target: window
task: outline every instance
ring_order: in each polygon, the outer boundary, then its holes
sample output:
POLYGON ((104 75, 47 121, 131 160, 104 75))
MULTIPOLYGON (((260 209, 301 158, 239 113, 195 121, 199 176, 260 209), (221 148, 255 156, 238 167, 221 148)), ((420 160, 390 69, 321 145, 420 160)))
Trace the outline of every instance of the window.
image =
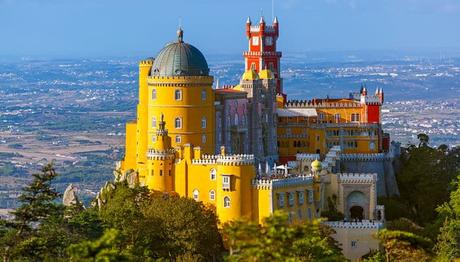
POLYGON ((370 142, 369 145, 370 150, 374 150, 375 148, 375 142, 370 142))
POLYGON ((155 100, 157 98, 156 89, 153 89, 152 92, 152 100, 155 100))
POLYGON ((340 121, 340 114, 335 114, 334 116, 336 124, 337 123, 341 122, 340 121))
POLYGON ((278 206, 280 207, 284 207, 284 193, 280 193, 279 195, 278 193, 278 206))
POLYGON ((181 100, 182 100, 182 91, 180 90, 175 90, 175 99, 176 101, 181 100))
POLYGON ((226 175, 224 175, 223 178, 223 189, 230 189, 230 176, 226 175))
POLYGON ((175 128, 178 129, 182 128, 182 118, 178 117, 176 117, 175 120, 175 128))
POLYGON ((205 144, 207 139, 205 134, 203 134, 201 140, 202 140, 202 144, 205 144))
POLYGON ((209 199, 213 201, 215 200, 215 191, 213 190, 212 189, 209 193, 209 199))
POLYGON ((312 212, 310 208, 308 208, 308 218, 311 222, 312 218, 312 212))
POLYGON ((271 46, 273 43, 273 38, 271 37, 266 37, 265 39, 265 43, 267 46, 271 46))
POLYGON ((178 135, 176 136, 175 137, 175 142, 177 143, 181 143, 181 137, 182 136, 178 135))
POLYGON ((205 89, 204 88, 201 92, 201 99, 202 101, 206 101, 207 97, 207 94, 205 89))
POLYGON ((234 119, 234 125, 236 125, 237 126, 239 121, 238 116, 238 114, 235 114, 234 119))
POLYGON ((206 117, 202 117, 201 122, 201 128, 203 128, 203 129, 207 127, 207 121, 206 117))
POLYGON ((351 246, 352 248, 356 248, 357 246, 357 241, 351 241, 351 246))
POLYGON ((163 176, 163 170, 160 170, 160 176, 163 176))
POLYGON ((255 70, 256 69, 256 65, 257 64, 253 63, 251 65, 251 70, 255 70))
POLYGON ((302 205, 304 202, 304 193, 302 192, 298 192, 298 201, 299 205, 302 205))
POLYGON ((319 113, 319 115, 318 115, 320 120, 323 120, 324 118, 324 113, 319 113))
POLYGON ((351 114, 351 121, 354 122, 359 122, 360 120, 360 114, 356 113, 357 114, 351 114))
POLYGON ((193 192, 193 199, 197 201, 199 200, 199 193, 198 189, 194 189, 193 192))
POLYGON ((308 194, 308 202, 309 204, 313 203, 314 199, 314 194, 313 190, 307 190, 308 194))
POLYGON ((227 196, 225 196, 224 199, 224 206, 225 208, 229 208, 230 206, 230 198, 227 196))
POLYGON ((154 134, 152 137, 152 142, 156 142, 156 136, 154 134))
POLYGON ((157 124, 157 120, 156 117, 152 117, 152 127, 155 128, 156 128, 157 124))
POLYGON ((298 218, 301 219, 302 219, 302 211, 300 208, 298 211, 298 218))
POLYGON ((259 45, 259 37, 252 37, 252 45, 256 46, 259 45))
POLYGON ((316 136, 316 140, 319 141, 320 141, 320 136, 316 136))
POLYGON ((216 178, 216 171, 213 167, 210 171, 210 180, 215 180, 216 178))
POLYGON ((293 206, 294 204, 294 193, 290 192, 289 194, 288 192, 288 198, 289 206, 293 206))

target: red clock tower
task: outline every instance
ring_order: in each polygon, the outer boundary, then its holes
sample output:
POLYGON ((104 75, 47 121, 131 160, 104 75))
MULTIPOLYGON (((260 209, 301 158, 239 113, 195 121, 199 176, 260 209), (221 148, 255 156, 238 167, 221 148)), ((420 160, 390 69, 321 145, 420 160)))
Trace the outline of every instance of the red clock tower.
POLYGON ((274 73, 274 77, 276 80, 276 89, 278 95, 283 95, 282 83, 282 79, 280 75, 280 60, 282 53, 277 51, 277 41, 279 34, 279 26, 278 19, 275 17, 272 25, 267 25, 262 16, 258 25, 253 25, 249 17, 248 18, 246 24, 246 33, 249 43, 249 50, 243 53, 245 60, 245 70, 253 69, 258 72, 264 69, 270 69, 274 73))

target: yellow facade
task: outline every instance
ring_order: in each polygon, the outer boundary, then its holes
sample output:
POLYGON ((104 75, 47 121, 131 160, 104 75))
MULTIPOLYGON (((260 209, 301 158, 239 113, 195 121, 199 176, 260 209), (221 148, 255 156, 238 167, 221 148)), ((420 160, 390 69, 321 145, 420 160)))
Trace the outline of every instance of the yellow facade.
POLYGON ((153 137, 156 130, 158 121, 163 113, 170 135, 172 139, 172 147, 180 146, 186 144, 199 145, 205 153, 213 153, 215 148, 214 137, 215 108, 214 105, 214 93, 212 89, 213 78, 208 76, 178 76, 174 77, 148 77, 148 86, 149 102, 147 106, 148 116, 150 124, 148 128, 148 146, 150 147, 154 142, 153 137), (176 124, 179 118, 180 124, 176 124))
POLYGON ((294 160, 297 153, 311 153, 326 154, 331 147, 338 145, 342 146, 344 153, 361 153, 366 154, 379 152, 379 135, 376 130, 377 125, 369 125, 365 120, 365 106, 353 101, 346 99, 341 99, 322 107, 315 106, 307 107, 316 110, 316 115, 309 117, 300 116, 296 117, 279 117, 277 131, 278 135, 279 155, 280 159, 287 161, 294 160))
MULTIPOLYGON (((321 181, 306 173, 299 173, 292 177, 286 169, 284 175, 279 175, 277 168, 265 173, 255 169, 256 161, 253 155, 227 155, 223 146, 219 154, 215 154, 216 118, 215 91, 212 87, 214 78, 208 75, 206 63, 200 52, 182 42, 182 30, 177 43, 167 46, 168 50, 161 58, 143 60, 139 64, 139 102, 137 106, 137 120, 126 124, 126 153, 121 165, 121 172, 133 170, 138 174, 139 182, 152 190, 167 192, 175 192, 181 196, 189 197, 207 204, 214 205, 220 221, 225 222, 241 218, 261 222, 276 210, 281 209, 287 211, 292 222, 307 221, 318 217, 321 210, 324 196, 321 181), (171 60, 182 54, 182 50, 171 56, 168 52, 175 52, 181 48, 193 54, 183 58, 188 60, 184 65, 179 61, 171 60)), ((316 107, 317 117, 279 117, 278 122, 278 147, 280 159, 294 156, 298 153, 315 153, 326 154, 336 141, 336 132, 350 132, 350 137, 357 143, 344 152, 374 152, 369 145, 373 138, 361 132, 368 127, 364 126, 346 126, 334 127, 334 124, 357 122, 353 114, 364 115, 360 106, 342 107, 341 106, 316 107)), ((272 79, 273 75, 270 70, 261 70, 259 74, 253 70, 247 70, 242 78, 246 80, 265 79, 272 79)), ((285 107, 285 97, 278 95, 275 102, 279 108, 285 107)), ((338 101, 343 104, 350 101, 338 101)))

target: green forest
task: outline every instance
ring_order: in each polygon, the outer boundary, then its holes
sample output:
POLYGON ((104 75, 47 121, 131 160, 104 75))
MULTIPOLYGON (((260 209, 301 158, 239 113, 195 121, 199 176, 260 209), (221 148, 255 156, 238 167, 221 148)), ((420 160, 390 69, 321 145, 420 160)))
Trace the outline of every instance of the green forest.
MULTIPOLYGON (((261 225, 243 220, 220 225, 213 207, 171 193, 153 192, 141 186, 131 187, 125 182, 117 182, 112 190, 106 192, 104 204, 85 207, 79 202, 69 208, 60 203, 61 196, 53 187, 53 183, 59 176, 50 163, 33 176, 33 180, 25 187, 19 199, 22 205, 13 212, 14 219, 0 221, 0 254, 5 262, 12 261, 346 261, 337 242, 331 236, 332 231, 319 220, 310 223, 290 224, 286 213, 276 212, 261 225)), ((401 168, 396 175, 401 195, 379 199, 380 204, 384 204, 386 209, 386 227, 375 236, 381 243, 381 250, 367 254, 361 261, 451 261, 460 258, 460 189, 459 184, 460 148, 430 147, 428 135, 419 134, 420 143, 406 148, 400 158, 401 168)))

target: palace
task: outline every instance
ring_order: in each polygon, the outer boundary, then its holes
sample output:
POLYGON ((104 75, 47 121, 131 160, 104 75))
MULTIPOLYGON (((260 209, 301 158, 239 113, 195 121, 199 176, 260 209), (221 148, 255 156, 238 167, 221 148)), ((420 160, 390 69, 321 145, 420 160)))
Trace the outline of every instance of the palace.
POLYGON ((383 226, 385 208, 377 205, 377 195, 398 194, 391 161, 398 153, 397 146, 389 144, 389 136, 382 131, 380 109, 384 101, 383 89, 378 89, 371 95, 365 86, 347 98, 333 99, 289 100, 283 89, 283 81, 280 70, 282 53, 276 50, 280 24, 275 17, 272 25, 267 25, 263 18, 254 26, 248 17, 246 28, 249 50, 244 52, 245 68, 239 83, 231 86, 213 86, 214 81, 205 58, 197 48, 185 42, 182 28, 177 31, 177 40, 166 45, 156 57, 142 60, 139 65, 139 98, 136 121, 127 123, 125 158, 118 164, 123 174, 134 173, 137 181, 152 190, 177 193, 214 206, 221 222, 244 218, 259 222, 277 210, 286 210, 291 221, 306 221, 320 217, 322 212, 334 209, 344 215, 344 221, 328 222, 336 231, 347 257, 357 258, 379 244, 370 236, 383 226))

